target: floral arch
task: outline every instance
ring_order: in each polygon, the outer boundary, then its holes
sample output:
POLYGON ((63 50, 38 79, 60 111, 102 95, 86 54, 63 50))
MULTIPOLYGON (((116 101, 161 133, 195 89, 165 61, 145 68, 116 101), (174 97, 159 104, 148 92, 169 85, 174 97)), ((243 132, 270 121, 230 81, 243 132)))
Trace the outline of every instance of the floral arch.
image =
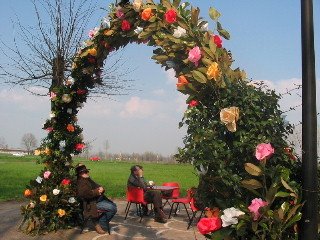
MULTIPOLYGON (((264 165, 256 167, 253 154, 255 147, 260 143, 272 143, 272 149, 277 149, 271 161, 285 168, 273 169, 275 175, 279 175, 274 195, 282 188, 288 192, 282 197, 294 196, 294 202, 298 204, 295 182, 291 188, 286 182, 297 167, 289 161, 291 156, 284 149, 288 144, 282 139, 291 128, 284 125, 278 105, 278 96, 271 90, 262 91, 262 86, 251 86, 246 79, 245 72, 231 67, 233 61, 231 53, 223 47, 222 38, 229 39, 229 33, 223 29, 219 21, 220 13, 211 7, 208 14, 215 23, 215 30, 208 30, 208 23, 199 16, 200 10, 178 0, 161 0, 159 5, 152 0, 134 0, 132 4, 128 3, 117 6, 112 6, 108 17, 103 19, 100 26, 90 31, 90 37, 79 50, 74 58, 71 77, 66 80, 64 86, 51 89, 50 95, 52 111, 44 126, 48 134, 35 154, 40 155, 45 166, 37 179, 31 181, 24 195, 30 199, 30 203, 23 209, 28 232, 53 230, 74 225, 77 212, 79 208, 75 198, 71 155, 80 153, 85 146, 83 140, 81 127, 77 123, 77 113, 86 101, 89 91, 100 84, 103 64, 109 53, 131 43, 141 43, 155 47, 152 58, 167 69, 174 69, 177 80, 177 90, 189 96, 187 102, 189 106, 180 125, 187 124, 188 132, 184 140, 185 147, 180 149, 177 158, 182 162, 191 161, 199 173, 200 182, 198 196, 209 207, 217 206, 221 209, 245 203, 248 200, 240 188, 244 187, 255 196, 259 196, 259 190, 264 191, 260 182, 256 178, 264 175, 266 157, 261 159, 264 165), (254 177, 244 181, 248 174, 254 177)), ((269 182, 264 182, 266 187, 269 182)))

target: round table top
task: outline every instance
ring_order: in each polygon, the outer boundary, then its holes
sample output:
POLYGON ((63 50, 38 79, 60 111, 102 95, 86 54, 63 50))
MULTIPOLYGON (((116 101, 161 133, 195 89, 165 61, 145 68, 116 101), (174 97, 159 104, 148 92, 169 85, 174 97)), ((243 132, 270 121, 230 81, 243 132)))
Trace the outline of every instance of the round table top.
POLYGON ((171 190, 179 188, 180 187, 172 186, 150 186, 151 189, 160 190, 171 190))

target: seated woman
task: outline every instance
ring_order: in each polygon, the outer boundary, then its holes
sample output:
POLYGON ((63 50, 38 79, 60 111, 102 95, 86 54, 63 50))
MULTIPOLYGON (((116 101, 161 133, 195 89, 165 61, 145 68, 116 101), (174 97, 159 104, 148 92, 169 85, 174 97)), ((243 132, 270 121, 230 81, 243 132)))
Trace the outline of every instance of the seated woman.
MULTIPOLYGON (((131 167, 131 173, 128 179, 127 186, 130 187, 138 187, 143 189, 144 191, 144 198, 147 203, 152 203, 154 206, 155 218, 154 218, 156 222, 165 223, 167 222, 165 213, 163 211, 162 207, 162 203, 161 192, 147 188, 148 184, 143 176, 143 171, 142 167, 138 165, 135 165, 131 167)), ((148 213, 147 212, 147 208, 145 205, 143 208, 144 214, 148 213)))
POLYGON ((85 165, 80 164, 76 167, 77 181, 77 196, 82 199, 83 203, 83 213, 85 218, 91 217, 95 225, 95 228, 98 234, 105 234, 108 229, 108 225, 110 221, 117 212, 117 207, 115 203, 109 199, 104 195, 105 190, 103 187, 92 180, 89 175, 89 169, 87 169, 85 165), (98 210, 103 213, 99 214, 98 210))

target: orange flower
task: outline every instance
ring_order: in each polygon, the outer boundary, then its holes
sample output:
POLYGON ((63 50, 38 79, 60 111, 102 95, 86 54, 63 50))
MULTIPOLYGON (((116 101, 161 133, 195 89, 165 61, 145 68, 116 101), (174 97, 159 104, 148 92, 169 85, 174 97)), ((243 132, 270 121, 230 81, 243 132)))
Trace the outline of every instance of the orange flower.
POLYGON ((152 10, 151 8, 147 8, 143 10, 141 14, 141 19, 145 21, 148 21, 153 15, 152 10))
POLYGON ((66 213, 65 210, 61 209, 58 209, 57 212, 59 216, 59 217, 63 217, 66 213))
POLYGON ((51 154, 51 150, 48 148, 47 147, 44 151, 45 154, 50 155, 51 154))
POLYGON ((218 217, 219 217, 220 210, 218 210, 220 209, 216 207, 212 209, 209 208, 205 209, 205 214, 207 218, 218 217))
POLYGON ((41 151, 37 149, 35 151, 34 149, 34 154, 35 156, 39 156, 41 153, 41 151))
POLYGON ((176 85, 177 87, 181 87, 188 84, 189 83, 185 76, 182 75, 178 77, 178 83, 176 85))
POLYGON ((32 191, 30 189, 26 189, 24 192, 24 196, 26 197, 30 197, 32 195, 32 191))
POLYGON ((46 202, 47 199, 47 195, 42 195, 40 198, 41 203, 42 202, 46 202))
POLYGON ((68 124, 67 126, 67 130, 70 132, 74 132, 75 131, 75 127, 71 124, 68 124))
POLYGON ((217 79, 220 75, 220 71, 217 63, 215 62, 209 66, 207 71, 207 75, 209 79, 213 79, 217 80, 217 79))
POLYGON ((97 54, 97 50, 94 48, 89 49, 87 50, 88 54, 90 54, 92 56, 96 56, 97 54))

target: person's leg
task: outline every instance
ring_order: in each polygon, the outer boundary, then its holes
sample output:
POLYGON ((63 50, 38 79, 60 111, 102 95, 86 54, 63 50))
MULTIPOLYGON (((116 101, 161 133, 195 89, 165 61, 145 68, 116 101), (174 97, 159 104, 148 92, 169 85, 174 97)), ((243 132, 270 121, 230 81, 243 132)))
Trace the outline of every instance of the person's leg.
POLYGON ((147 202, 153 203, 154 207, 155 217, 155 221, 163 223, 167 222, 166 221, 166 217, 162 209, 162 202, 161 193, 162 192, 158 191, 151 190, 146 192, 145 197, 147 202))
POLYGON ((113 217, 116 213, 117 212, 117 208, 116 204, 110 201, 104 200, 105 201, 98 202, 97 205, 98 210, 104 211, 106 212, 103 212, 99 219, 99 224, 105 229, 109 228, 108 227, 108 224, 113 217))

